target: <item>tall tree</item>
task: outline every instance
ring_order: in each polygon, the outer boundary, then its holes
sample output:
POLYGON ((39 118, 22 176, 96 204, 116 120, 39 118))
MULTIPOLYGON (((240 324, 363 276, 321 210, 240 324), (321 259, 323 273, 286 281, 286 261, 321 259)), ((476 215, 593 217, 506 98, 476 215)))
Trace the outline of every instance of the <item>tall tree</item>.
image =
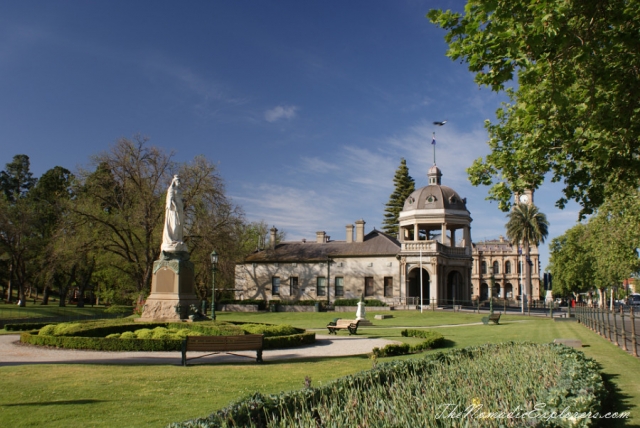
POLYGON ((402 210, 406 200, 415 189, 415 180, 409 175, 409 171, 404 158, 402 158, 399 166, 395 173, 393 180, 395 188, 386 205, 383 222, 383 231, 392 235, 397 235, 399 226, 399 214, 402 210))
POLYGON ((513 242, 522 244, 525 256, 525 284, 528 298, 531 299, 531 274, 530 245, 538 246, 541 243, 543 243, 548 235, 548 222, 545 215, 539 211, 536 206, 523 203, 516 204, 508 215, 508 221, 506 225, 506 229, 507 237, 513 242))
POLYGON ((468 0, 464 14, 431 10, 428 14, 429 19, 447 31, 445 38, 449 45, 448 57, 466 62, 478 84, 488 86, 495 91, 505 91, 511 100, 497 111, 498 123, 487 123, 491 153, 475 161, 468 171, 472 184, 492 186, 488 198, 499 201, 501 210, 509 210, 511 194, 541 185, 547 172, 552 174, 552 181, 564 181, 563 197, 556 202, 561 209, 569 199, 582 204, 581 217, 594 211, 609 194, 639 187, 640 181, 640 64, 640 1, 589 0, 579 1, 553 0, 546 1, 468 0), (517 73, 517 89, 504 88, 513 82, 517 73))
POLYGON ((549 269, 553 278, 553 293, 561 296, 589 291, 594 284, 595 274, 594 270, 596 254, 591 251, 590 240, 590 231, 588 225, 580 223, 569 229, 562 236, 552 239, 550 246, 550 264, 549 269))
POLYGON ((11 163, 6 164, 6 170, 0 172, 0 188, 4 194, 5 198, 10 202, 15 202, 26 195, 29 190, 36 184, 36 180, 30 170, 30 160, 28 156, 23 154, 15 155, 11 163))

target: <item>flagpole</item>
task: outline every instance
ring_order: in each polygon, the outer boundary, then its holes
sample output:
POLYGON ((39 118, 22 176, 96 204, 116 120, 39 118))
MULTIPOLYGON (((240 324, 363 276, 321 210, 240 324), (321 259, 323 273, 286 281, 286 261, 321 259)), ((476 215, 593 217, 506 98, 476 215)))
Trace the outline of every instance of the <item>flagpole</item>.
POLYGON ((435 136, 435 132, 433 132, 432 144, 433 146, 433 151, 434 165, 436 165, 436 149, 435 136))

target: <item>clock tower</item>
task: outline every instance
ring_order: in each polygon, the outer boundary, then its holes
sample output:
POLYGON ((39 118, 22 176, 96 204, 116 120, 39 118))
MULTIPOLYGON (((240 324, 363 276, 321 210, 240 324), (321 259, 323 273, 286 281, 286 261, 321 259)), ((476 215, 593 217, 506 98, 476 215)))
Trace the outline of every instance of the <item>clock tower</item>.
POLYGON ((516 204, 522 203, 530 205, 533 205, 533 199, 534 191, 532 190, 525 190, 522 194, 516 193, 515 192, 514 197, 515 201, 513 202, 516 204))

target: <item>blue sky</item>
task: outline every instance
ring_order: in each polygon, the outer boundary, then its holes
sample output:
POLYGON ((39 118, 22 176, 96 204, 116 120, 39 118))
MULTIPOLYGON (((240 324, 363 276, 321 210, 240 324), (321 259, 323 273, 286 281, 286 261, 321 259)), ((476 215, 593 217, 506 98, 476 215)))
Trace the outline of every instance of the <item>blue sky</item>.
MULTIPOLYGON (((0 168, 20 152, 29 155, 36 176, 58 164, 73 170, 89 164, 90 156, 107 149, 118 137, 148 136, 151 144, 176 152, 176 160, 186 161, 201 153, 217 164, 233 200, 243 207, 249 220, 263 220, 287 232, 287 239, 314 238, 316 231, 324 230, 334 239, 344 239, 345 225, 363 217, 366 231, 381 227, 385 203, 393 189, 392 178, 403 156, 418 187, 427 185, 426 172, 433 162, 431 135, 436 130, 437 163, 444 173, 443 182, 468 199, 474 240, 493 239, 504 233, 505 215, 486 199, 487 188, 473 188, 464 173, 473 160, 488 153, 484 120, 492 118, 503 97, 475 84, 465 65, 447 59, 443 32, 424 18, 430 8, 462 10, 463 1, 319 1, 56 1, 2 2, 0 10, 0 168), (449 120, 443 128, 433 129, 432 120, 449 120)), ((573 204, 562 211, 553 206, 561 191, 558 185, 546 184, 535 193, 535 201, 551 222, 549 241, 576 223, 578 208, 573 204)), ((542 249, 544 267, 549 253, 545 244, 542 249)))

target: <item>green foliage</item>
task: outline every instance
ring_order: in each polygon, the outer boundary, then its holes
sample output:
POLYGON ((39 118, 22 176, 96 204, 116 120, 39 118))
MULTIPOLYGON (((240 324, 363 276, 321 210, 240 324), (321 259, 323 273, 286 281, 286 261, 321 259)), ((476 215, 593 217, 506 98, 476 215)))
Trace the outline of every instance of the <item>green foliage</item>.
POLYGON ((274 304, 286 306, 314 306, 319 301, 313 300, 272 300, 269 304, 274 304))
POLYGON ((289 325, 276 325, 254 324, 244 324, 239 327, 247 334, 261 334, 267 337, 281 336, 285 336, 300 333, 300 330, 293 327, 289 325))
POLYGON ((265 350, 272 349, 282 349, 299 346, 315 344, 316 334, 313 332, 305 332, 283 336, 272 336, 264 338, 263 346, 265 350))
POLYGON ((398 222, 399 214, 402 210, 406 200, 415 189, 415 180, 409 175, 409 171, 404 158, 402 158, 399 166, 395 173, 393 181, 395 187, 385 207, 383 223, 383 231, 395 237, 398 232, 399 220, 398 222))
POLYGON ((587 225, 579 224, 567 230, 562 236, 553 239, 549 245, 550 253, 550 264, 549 269, 553 278, 553 295, 565 296, 571 293, 578 293, 587 291, 593 286, 595 277, 594 266, 597 253, 592 252, 589 244, 590 234, 587 225))
POLYGON ((47 323, 23 323, 19 324, 5 324, 3 328, 7 331, 22 331, 39 330, 43 327, 49 324, 47 323))
POLYGON ((116 305, 111 305, 103 312, 107 313, 116 314, 130 315, 134 312, 133 311, 134 308, 130 306, 116 305))
POLYGON ((71 349, 87 349, 103 351, 180 351, 182 340, 166 339, 150 339, 146 340, 136 339, 133 332, 127 332, 131 334, 124 333, 118 338, 66 336, 32 335, 28 333, 21 333, 21 342, 33 345, 48 346, 71 349))
POLYGON ((259 310, 266 310, 266 301, 262 300, 247 299, 243 300, 229 299, 221 299, 215 303, 222 305, 228 304, 247 305, 257 305, 259 310))
MULTIPOLYGON (((361 299, 336 299, 334 302, 334 306, 357 306, 361 299)), ((369 299, 364 301, 366 307, 382 307, 386 306, 386 303, 376 299, 369 299)))
MULTIPOLYGON (((531 410, 535 403, 545 403, 545 411, 561 411, 567 406, 571 412, 598 412, 606 393, 596 363, 577 351, 560 345, 548 345, 504 343, 499 345, 487 345, 434 354, 419 359, 397 360, 379 364, 373 369, 341 378, 324 386, 266 396, 256 393, 204 418, 170 425, 170 427, 201 427, 261 426, 268 427, 305 426, 370 426, 385 427, 408 426, 459 426, 461 420, 454 418, 437 418, 444 411, 440 407, 444 402, 464 409, 473 404, 482 405, 481 412, 514 411, 519 405, 523 412, 531 410)), ((487 427, 502 427, 504 419, 480 418, 476 421, 487 427)), ((526 423, 536 426, 545 424, 545 420, 525 419, 526 423)), ((579 421, 580 426, 587 426, 589 419, 579 421)))
POLYGON ((420 352, 429 349, 434 349, 442 347, 446 344, 445 337, 435 331, 427 330, 404 329, 400 334, 404 337, 416 337, 426 339, 420 343, 414 345, 402 344, 393 344, 387 345, 381 349, 379 348, 373 348, 372 353, 376 358, 403 355, 420 352))
POLYGON ((507 1, 475 0, 468 2, 464 14, 432 10, 427 14, 430 20, 447 31, 445 39, 449 45, 448 56, 466 63, 479 85, 486 85, 499 92, 517 76, 517 89, 506 90, 511 101, 497 111, 497 124, 487 123, 491 153, 484 158, 478 159, 468 171, 472 183, 492 186, 489 199, 499 200, 502 209, 508 210, 511 193, 538 187, 549 172, 554 182, 564 181, 563 197, 556 203, 562 208, 569 199, 582 205, 581 215, 589 214, 601 204, 607 195, 630 188, 636 189, 640 183, 640 100, 636 95, 640 90, 640 78, 637 71, 640 67, 640 2, 565 1, 561 0, 513 2, 507 1))

